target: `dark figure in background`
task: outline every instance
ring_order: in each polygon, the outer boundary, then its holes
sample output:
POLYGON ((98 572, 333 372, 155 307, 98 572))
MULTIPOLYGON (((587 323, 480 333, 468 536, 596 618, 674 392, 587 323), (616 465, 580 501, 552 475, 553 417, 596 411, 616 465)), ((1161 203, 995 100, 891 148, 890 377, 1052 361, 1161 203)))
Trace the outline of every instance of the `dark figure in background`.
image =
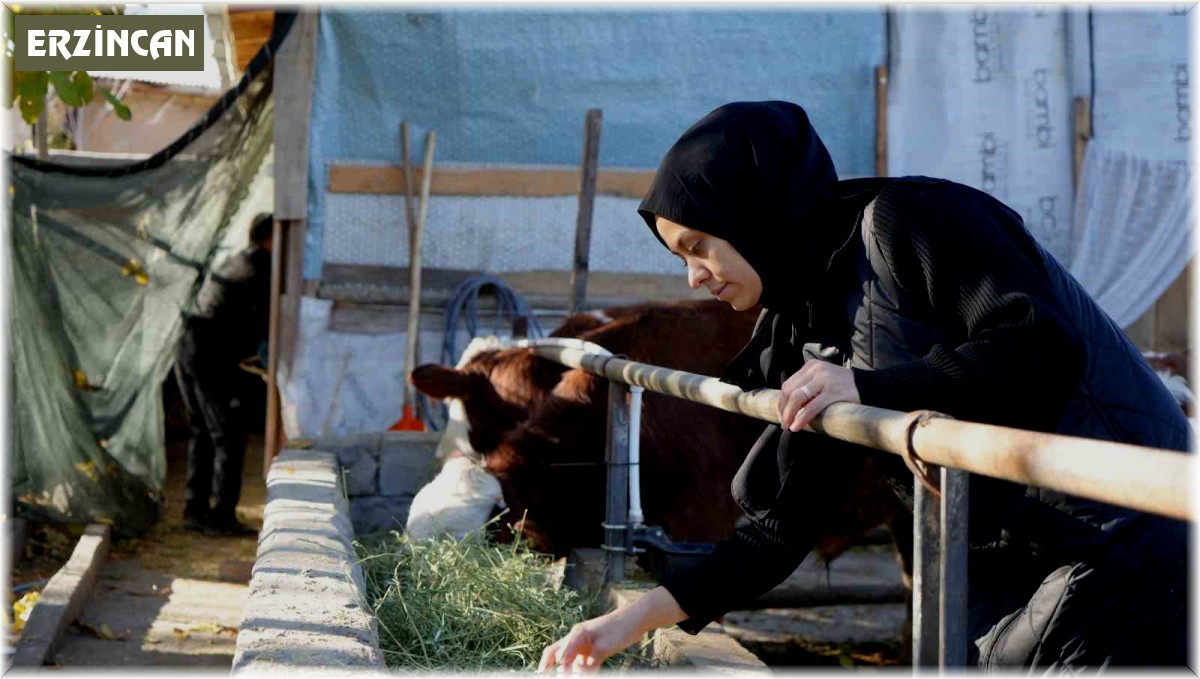
MULTIPOLYGON (((968 421, 1183 451, 1190 450, 1189 427, 1177 403, 1129 340, 1057 261, 1032 238, 1017 213, 987 194, 949 181, 920 177, 872 178, 839 181, 832 160, 801 107, 783 101, 723 105, 690 128, 668 152, 639 211, 656 239, 681 259, 693 288, 703 287, 735 309, 764 308, 747 348, 728 365, 722 379, 744 389, 779 388, 781 425, 768 425, 731 483, 731 494, 750 519, 704 561, 665 580, 633 604, 575 626, 568 635, 545 649, 540 668, 593 668, 655 627, 676 624, 693 635, 724 612, 743 608, 790 575, 815 544, 817 520, 842 502, 866 459, 873 460, 905 507, 912 508, 914 479, 900 458, 820 436, 804 428, 832 402, 848 402, 904 411, 931 409, 968 421)), ((969 478, 967 663, 989 671, 1097 672, 1111 666, 1182 666, 1188 662, 1188 525, 1181 521, 973 474, 969 478)))
POLYGON ((268 334, 273 214, 259 214, 250 227, 250 247, 226 260, 204 283, 198 295, 196 313, 187 317, 174 368, 188 416, 191 435, 188 453, 184 517, 185 529, 233 535, 254 533, 237 519, 236 510, 240 494, 247 434, 245 405, 239 387, 243 382, 239 362, 260 352, 268 334))

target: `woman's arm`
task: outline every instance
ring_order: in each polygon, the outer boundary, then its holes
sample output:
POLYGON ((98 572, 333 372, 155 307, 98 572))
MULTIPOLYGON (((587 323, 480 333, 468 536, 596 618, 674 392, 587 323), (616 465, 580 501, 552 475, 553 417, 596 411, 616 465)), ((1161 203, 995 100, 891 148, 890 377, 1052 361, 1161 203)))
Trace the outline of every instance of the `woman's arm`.
MULTIPOLYGON (((657 628, 677 624, 686 632, 696 634, 721 614, 746 604, 774 587, 791 574, 811 549, 814 540, 793 538, 795 544, 777 545, 760 528, 750 525, 739 528, 732 537, 717 544, 714 552, 691 568, 672 575, 633 604, 574 626, 566 636, 547 647, 543 652, 539 670, 560 666, 572 668, 598 668, 604 660, 638 641, 645 634, 657 628)), ((802 517, 797 517, 796 524, 808 524, 802 517)))

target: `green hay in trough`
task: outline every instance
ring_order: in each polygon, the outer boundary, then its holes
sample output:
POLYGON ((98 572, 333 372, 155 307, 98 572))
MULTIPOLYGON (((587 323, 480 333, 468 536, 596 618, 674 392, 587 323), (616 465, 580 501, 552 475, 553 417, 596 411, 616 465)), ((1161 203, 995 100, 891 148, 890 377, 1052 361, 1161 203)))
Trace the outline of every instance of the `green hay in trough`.
MULTIPOLYGON (((595 614, 595 601, 559 584, 552 572, 550 558, 532 551, 522 544, 500 545, 489 540, 481 530, 460 541, 451 538, 412 540, 395 532, 357 544, 369 602, 378 621, 378 636, 387 667, 394 671, 444 671, 483 672, 536 669, 543 648, 567 633, 571 626, 595 614)), ((629 654, 610 658, 609 666, 627 666, 634 660, 629 654)))

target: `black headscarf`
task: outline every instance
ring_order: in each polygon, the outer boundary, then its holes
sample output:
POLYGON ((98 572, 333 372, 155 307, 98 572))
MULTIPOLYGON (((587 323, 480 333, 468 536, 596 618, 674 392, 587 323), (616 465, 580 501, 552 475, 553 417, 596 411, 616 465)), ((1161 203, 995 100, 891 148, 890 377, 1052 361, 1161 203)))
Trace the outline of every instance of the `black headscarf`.
POLYGON ((780 101, 730 103, 711 112, 687 130, 668 151, 639 210, 655 237, 662 241, 655 228, 655 215, 729 241, 757 272, 763 283, 762 305, 789 314, 818 292, 814 289, 834 251, 846 241, 853 224, 831 219, 837 192, 838 176, 827 150, 800 106, 780 101))

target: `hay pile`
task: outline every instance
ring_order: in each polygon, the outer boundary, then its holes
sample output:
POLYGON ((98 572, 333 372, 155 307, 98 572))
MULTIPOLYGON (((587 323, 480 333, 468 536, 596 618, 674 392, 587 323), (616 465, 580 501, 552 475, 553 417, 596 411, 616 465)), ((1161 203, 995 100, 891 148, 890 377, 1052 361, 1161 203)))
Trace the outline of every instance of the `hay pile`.
MULTIPOLYGON (((536 669, 543 648, 565 634, 572 625, 596 614, 596 601, 558 584, 549 557, 533 552, 522 544, 500 545, 490 541, 481 530, 460 541, 449 539, 412 540, 396 533, 355 544, 361 560, 368 600, 378 621, 380 645, 388 667, 395 671, 458 671, 481 672, 536 669)), ((609 665, 629 666, 633 656, 616 656, 609 665)))

